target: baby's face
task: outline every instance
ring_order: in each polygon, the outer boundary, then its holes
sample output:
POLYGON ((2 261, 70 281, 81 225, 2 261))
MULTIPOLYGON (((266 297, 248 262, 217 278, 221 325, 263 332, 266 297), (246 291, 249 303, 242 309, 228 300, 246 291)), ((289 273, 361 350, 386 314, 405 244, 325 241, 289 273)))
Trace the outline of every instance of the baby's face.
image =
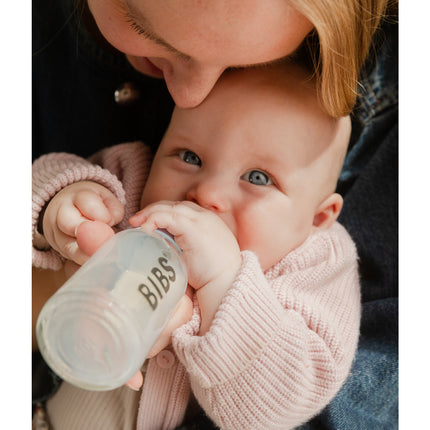
POLYGON ((156 154, 142 198, 142 207, 159 200, 192 201, 214 212, 221 218, 236 237, 241 250, 251 250, 257 254, 264 270, 277 262, 289 251, 300 245, 309 235, 313 227, 314 215, 317 207, 332 185, 328 183, 326 171, 330 169, 330 161, 326 162, 326 145, 321 143, 332 139, 335 127, 333 120, 310 113, 307 106, 301 106, 301 97, 291 100, 276 87, 254 79, 247 85, 238 85, 234 78, 218 86, 204 103, 193 109, 175 109, 171 123, 156 154))

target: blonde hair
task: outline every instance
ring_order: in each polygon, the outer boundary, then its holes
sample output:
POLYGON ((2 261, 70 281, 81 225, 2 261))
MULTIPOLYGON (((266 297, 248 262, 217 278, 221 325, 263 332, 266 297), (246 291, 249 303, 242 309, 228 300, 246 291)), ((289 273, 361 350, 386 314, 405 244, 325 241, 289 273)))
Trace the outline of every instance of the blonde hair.
POLYGON ((395 10, 397 6, 397 0, 291 0, 293 6, 311 21, 314 26, 314 30, 307 38, 302 46, 310 57, 318 83, 319 99, 327 113, 334 117, 338 117, 350 114, 356 101, 357 95, 357 87, 361 69, 370 50, 374 34, 388 10, 395 10))

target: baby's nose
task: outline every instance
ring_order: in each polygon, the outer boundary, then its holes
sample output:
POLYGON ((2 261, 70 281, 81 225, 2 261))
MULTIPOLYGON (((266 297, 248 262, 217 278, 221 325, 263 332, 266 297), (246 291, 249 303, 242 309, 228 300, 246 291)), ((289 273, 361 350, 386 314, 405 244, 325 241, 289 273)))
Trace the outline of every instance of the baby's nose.
POLYGON ((210 179, 209 181, 201 182, 190 189, 187 194, 187 200, 191 201, 206 209, 221 213, 229 211, 231 207, 230 199, 226 188, 220 183, 210 179))

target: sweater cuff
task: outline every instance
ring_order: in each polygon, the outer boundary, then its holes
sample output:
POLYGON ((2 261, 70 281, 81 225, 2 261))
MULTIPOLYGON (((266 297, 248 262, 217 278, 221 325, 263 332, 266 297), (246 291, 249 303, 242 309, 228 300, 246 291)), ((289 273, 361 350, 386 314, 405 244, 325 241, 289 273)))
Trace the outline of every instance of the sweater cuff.
POLYGON ((199 384, 204 388, 223 383, 232 378, 245 369, 255 360, 259 357, 278 331, 282 317, 283 309, 266 279, 255 254, 249 251, 242 251, 242 265, 236 279, 226 294, 216 314, 209 331, 203 336, 195 336, 184 326, 178 329, 174 334, 173 343, 177 354, 192 378, 197 378, 199 384))
POLYGON ((63 258, 55 251, 51 249, 42 235, 37 230, 40 215, 43 209, 58 192, 67 186, 74 183, 82 181, 91 181, 99 183, 109 189, 119 200, 125 206, 125 193, 119 180, 107 170, 97 165, 93 165, 86 160, 72 154, 58 153, 53 153, 41 157, 34 162, 33 167, 32 200, 32 227, 33 249, 32 260, 33 266, 45 269, 51 269, 56 270, 60 269, 63 263, 63 258))

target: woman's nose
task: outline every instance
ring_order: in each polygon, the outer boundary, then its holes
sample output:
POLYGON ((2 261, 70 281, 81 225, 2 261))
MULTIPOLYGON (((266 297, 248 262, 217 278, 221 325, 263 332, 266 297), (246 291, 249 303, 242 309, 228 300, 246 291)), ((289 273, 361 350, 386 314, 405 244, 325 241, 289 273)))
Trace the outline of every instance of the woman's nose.
POLYGON ((191 108, 199 105, 208 95, 223 72, 224 68, 208 66, 203 67, 190 64, 181 64, 170 67, 163 71, 165 81, 171 95, 174 100, 176 105, 181 108, 191 108))
POLYGON ((186 195, 186 199, 195 203, 204 208, 215 212, 222 213, 229 211, 231 209, 231 205, 228 190, 225 185, 218 181, 213 179, 209 180, 201 181, 197 183, 189 189, 186 195))

